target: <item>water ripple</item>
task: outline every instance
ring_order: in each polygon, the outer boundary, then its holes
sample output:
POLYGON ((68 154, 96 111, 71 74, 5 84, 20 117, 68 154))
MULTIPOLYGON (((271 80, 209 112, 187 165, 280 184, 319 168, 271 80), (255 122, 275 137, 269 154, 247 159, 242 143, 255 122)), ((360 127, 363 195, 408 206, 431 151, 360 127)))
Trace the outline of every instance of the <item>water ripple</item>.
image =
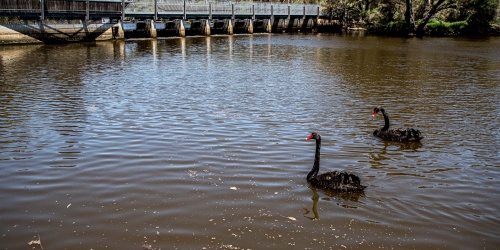
POLYGON ((423 248, 428 249, 493 248, 500 244, 497 238, 499 205, 496 201, 499 154, 498 118, 499 110, 498 39, 471 41, 464 39, 413 39, 316 35, 221 36, 84 44, 0 47, 1 80, 0 91, 0 190, 1 246, 6 249, 15 249, 39 235, 46 248, 63 249, 140 248, 144 245, 160 248, 335 248, 423 248), (309 186, 305 179, 313 164, 314 143, 304 139, 312 131, 322 133, 321 171, 344 170, 356 173, 368 188, 361 194, 334 193, 309 186), (371 133, 383 123, 382 119, 371 119, 373 107, 383 105, 391 116, 392 126, 419 128, 425 137, 420 143, 403 144, 380 141, 371 133))

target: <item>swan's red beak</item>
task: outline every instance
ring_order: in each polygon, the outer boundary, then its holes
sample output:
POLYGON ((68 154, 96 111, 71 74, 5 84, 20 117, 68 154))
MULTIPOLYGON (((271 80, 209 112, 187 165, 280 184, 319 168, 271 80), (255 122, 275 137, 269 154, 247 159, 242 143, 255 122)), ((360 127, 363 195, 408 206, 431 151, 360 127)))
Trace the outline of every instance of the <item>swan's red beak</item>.
POLYGON ((306 139, 307 140, 309 140, 313 138, 313 134, 309 135, 306 139))
POLYGON ((372 117, 375 117, 377 115, 377 111, 374 111, 372 117))

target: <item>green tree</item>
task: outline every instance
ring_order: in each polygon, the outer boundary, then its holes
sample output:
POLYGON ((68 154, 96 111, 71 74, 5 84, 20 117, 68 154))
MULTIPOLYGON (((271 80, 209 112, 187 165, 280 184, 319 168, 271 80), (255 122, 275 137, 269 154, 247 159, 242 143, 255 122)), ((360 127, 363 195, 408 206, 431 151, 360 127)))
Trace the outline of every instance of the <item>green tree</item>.
POLYGON ((415 22, 413 16, 413 4, 412 0, 405 0, 406 6, 405 15, 405 28, 407 33, 413 33, 415 30, 415 22))
POLYGON ((497 13, 499 13, 500 0, 388 0, 321 0, 321 4, 326 7, 326 11, 332 19, 340 20, 343 25, 349 26, 350 21, 355 20, 372 28, 372 31, 383 31, 400 34, 415 34, 422 36, 426 31, 426 27, 429 22, 433 20, 437 22, 446 23, 443 27, 447 27, 456 33, 486 33, 490 28, 490 23, 497 19, 497 13))
POLYGON ((467 14, 465 20, 467 21, 469 29, 468 30, 469 33, 485 33, 490 28, 490 24, 495 18, 499 4, 499 0, 472 0, 464 2, 462 6, 461 11, 467 14))
MULTIPOLYGON (((410 14, 416 18, 418 24, 415 30, 416 34, 420 36, 424 34, 426 26, 431 19, 435 18, 444 21, 467 21, 467 33, 484 33, 490 28, 489 24, 495 17, 497 9, 499 5, 499 0, 431 0, 427 1, 423 0, 418 2, 415 13, 410 14)), ((407 1, 407 10, 413 8, 408 6, 412 3, 407 1)), ((407 19, 405 24, 409 27, 412 25, 407 19)))
POLYGON ((418 24, 416 30, 416 34, 420 36, 424 34, 424 29, 426 25, 429 21, 432 18, 439 12, 446 9, 456 6, 454 0, 437 0, 436 2, 433 1, 429 1, 429 5, 430 7, 427 12, 418 24))

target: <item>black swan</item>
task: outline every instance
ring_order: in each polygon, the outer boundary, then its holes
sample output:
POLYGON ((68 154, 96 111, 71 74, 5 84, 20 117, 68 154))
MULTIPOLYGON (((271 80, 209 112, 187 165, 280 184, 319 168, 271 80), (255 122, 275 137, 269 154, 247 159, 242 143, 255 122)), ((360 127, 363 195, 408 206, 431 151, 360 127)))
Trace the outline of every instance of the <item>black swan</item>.
POLYGON ((419 141, 423 138, 421 135, 420 131, 413 128, 389 128, 390 124, 388 116, 383 108, 379 106, 374 108, 373 117, 374 117, 380 112, 383 114, 385 122, 384 126, 374 131, 373 135, 381 138, 388 141, 407 142, 415 142, 419 141))
POLYGON ((316 139, 316 147, 314 164, 312 169, 307 176, 308 181, 315 186, 331 190, 347 192, 353 192, 365 190, 366 186, 361 185, 359 177, 349 173, 344 172, 336 171, 329 172, 318 175, 319 170, 320 166, 320 159, 321 137, 318 133, 311 133, 305 140, 316 139))

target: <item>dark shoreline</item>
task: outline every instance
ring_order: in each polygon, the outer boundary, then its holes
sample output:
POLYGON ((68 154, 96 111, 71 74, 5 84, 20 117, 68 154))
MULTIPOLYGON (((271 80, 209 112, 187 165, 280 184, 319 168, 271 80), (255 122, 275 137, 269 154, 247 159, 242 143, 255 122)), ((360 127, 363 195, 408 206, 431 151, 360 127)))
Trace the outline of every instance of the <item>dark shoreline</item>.
MULTIPOLYGON (((4 24, 0 25, 0 46, 5 45, 36 44, 73 43, 91 42, 111 40, 128 39, 122 34, 118 36, 119 24, 86 23, 68 24, 42 24, 37 23, 33 24, 4 24)), ((323 23, 317 25, 315 30, 311 33, 329 33, 336 34, 359 33, 362 35, 384 36, 393 37, 419 37, 414 34, 406 34, 400 31, 388 32, 382 29, 355 27, 346 27, 333 23, 323 23)), ((493 37, 500 36, 500 25, 492 25, 486 34, 466 34, 450 33, 434 34, 427 32, 422 37, 493 37)), ((139 34, 141 38, 151 38, 144 34, 139 34)), ((171 35, 167 37, 176 37, 176 35, 171 35)))

